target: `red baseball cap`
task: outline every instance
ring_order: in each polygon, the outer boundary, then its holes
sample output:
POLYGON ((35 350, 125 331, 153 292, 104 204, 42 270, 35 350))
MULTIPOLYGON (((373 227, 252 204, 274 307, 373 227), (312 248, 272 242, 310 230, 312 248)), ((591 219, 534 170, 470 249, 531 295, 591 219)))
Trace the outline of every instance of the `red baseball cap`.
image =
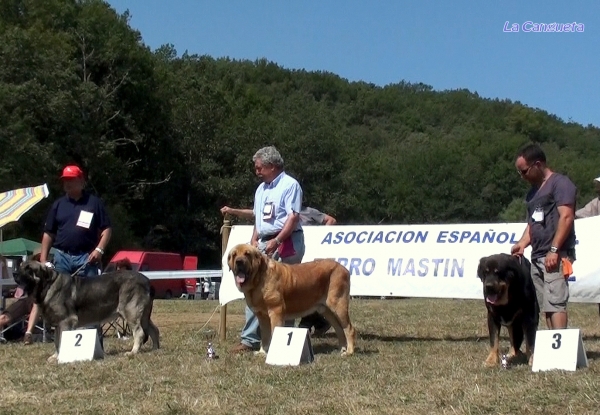
POLYGON ((78 166, 72 165, 67 165, 63 170, 61 177, 60 176, 61 179, 66 178, 82 178, 83 176, 83 172, 78 166))

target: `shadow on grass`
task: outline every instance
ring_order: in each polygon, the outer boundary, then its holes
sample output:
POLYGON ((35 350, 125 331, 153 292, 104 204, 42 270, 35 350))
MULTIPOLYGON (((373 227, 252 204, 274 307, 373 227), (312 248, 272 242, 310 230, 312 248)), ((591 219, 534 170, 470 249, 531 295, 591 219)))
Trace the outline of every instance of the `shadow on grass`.
POLYGON ((590 360, 596 360, 600 358, 600 351, 586 351, 587 359, 590 360))
POLYGON ((587 340, 600 340, 600 335, 596 334, 592 335, 582 335, 582 340, 586 341, 587 340))
MULTIPOLYGON (((439 341, 469 342, 488 341, 488 336, 474 336, 454 337, 445 335, 438 337, 409 336, 405 335, 385 335, 370 333, 360 333, 359 338, 363 340, 373 340, 387 342, 408 342, 439 341)), ((335 334, 327 334, 326 337, 335 337, 335 334)), ((504 335, 500 337, 503 339, 504 335)))
MULTIPOLYGON (((339 354, 340 350, 337 344, 320 343, 314 344, 313 340, 313 352, 316 354, 339 354)), ((362 347, 356 346, 354 353, 356 355, 370 355, 377 354, 380 352, 375 349, 369 349, 367 350, 362 347)))

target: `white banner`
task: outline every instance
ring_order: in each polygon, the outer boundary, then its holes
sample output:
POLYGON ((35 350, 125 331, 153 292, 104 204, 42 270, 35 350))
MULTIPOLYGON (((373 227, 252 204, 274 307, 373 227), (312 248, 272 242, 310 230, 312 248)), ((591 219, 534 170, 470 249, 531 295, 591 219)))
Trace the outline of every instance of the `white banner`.
MULTIPOLYGON (((480 257, 498 253, 510 253, 511 246, 519 240, 525 228, 525 223, 496 224, 398 225, 348 226, 304 226, 306 250, 303 263, 318 258, 334 258, 351 272, 351 296, 379 296, 483 299, 482 285, 476 273, 480 257)), ((577 259, 573 265, 573 274, 570 278, 570 302, 600 302, 600 262, 596 262, 597 239, 600 234, 600 216, 576 220, 575 225, 577 240, 576 253, 577 259)), ((227 254, 234 245, 249 242, 252 236, 253 226, 233 226, 223 260, 223 277, 219 292, 220 304, 226 304, 232 300, 243 299, 243 295, 235 286, 233 275, 227 264, 227 254)), ((525 255, 530 258, 531 249, 527 248, 525 255)))

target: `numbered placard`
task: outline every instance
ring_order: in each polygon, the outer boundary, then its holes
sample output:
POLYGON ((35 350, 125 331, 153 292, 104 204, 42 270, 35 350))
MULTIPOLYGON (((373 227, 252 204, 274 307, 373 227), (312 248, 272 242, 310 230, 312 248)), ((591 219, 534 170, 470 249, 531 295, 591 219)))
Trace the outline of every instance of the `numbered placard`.
POLYGON ((58 357, 58 363, 68 363, 80 361, 90 361, 94 359, 103 357, 103 352, 99 341, 97 329, 76 329, 78 330, 61 331, 61 339, 58 357))
POLYGON ((551 370, 559 370, 574 371, 578 368, 588 366, 587 357, 583 343, 580 329, 564 329, 560 330, 537 330, 536 337, 534 355, 534 360, 532 366, 532 372, 551 370))
POLYGON ((266 364, 277 365, 289 365, 296 366, 302 363, 310 363, 314 361, 314 355, 308 329, 304 328, 288 327, 275 327, 267 355, 266 360, 266 364))

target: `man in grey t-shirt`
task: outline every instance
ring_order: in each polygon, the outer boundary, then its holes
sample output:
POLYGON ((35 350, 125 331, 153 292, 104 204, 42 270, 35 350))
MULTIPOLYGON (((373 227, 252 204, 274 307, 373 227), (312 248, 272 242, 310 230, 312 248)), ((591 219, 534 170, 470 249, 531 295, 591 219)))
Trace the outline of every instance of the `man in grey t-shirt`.
POLYGON ((577 210, 575 214, 576 219, 592 217, 600 215, 600 177, 596 177, 593 182, 595 191, 598 196, 593 199, 589 202, 582 208, 577 210))
POLYGON ((300 219, 303 226, 318 225, 335 225, 337 222, 335 218, 316 209, 309 207, 304 207, 300 212, 300 219))
POLYGON ((546 164, 546 156, 538 145, 528 145, 519 152, 515 165, 521 177, 532 185, 526 197, 528 217, 528 223, 522 238, 510 249, 513 255, 522 255, 527 245, 532 247, 531 260, 532 266, 531 273, 540 310, 545 313, 547 328, 552 329, 566 328, 568 323, 567 304, 569 297, 568 280, 564 268, 575 260, 575 244, 574 215, 576 203, 576 187, 568 177, 552 171, 546 164))

